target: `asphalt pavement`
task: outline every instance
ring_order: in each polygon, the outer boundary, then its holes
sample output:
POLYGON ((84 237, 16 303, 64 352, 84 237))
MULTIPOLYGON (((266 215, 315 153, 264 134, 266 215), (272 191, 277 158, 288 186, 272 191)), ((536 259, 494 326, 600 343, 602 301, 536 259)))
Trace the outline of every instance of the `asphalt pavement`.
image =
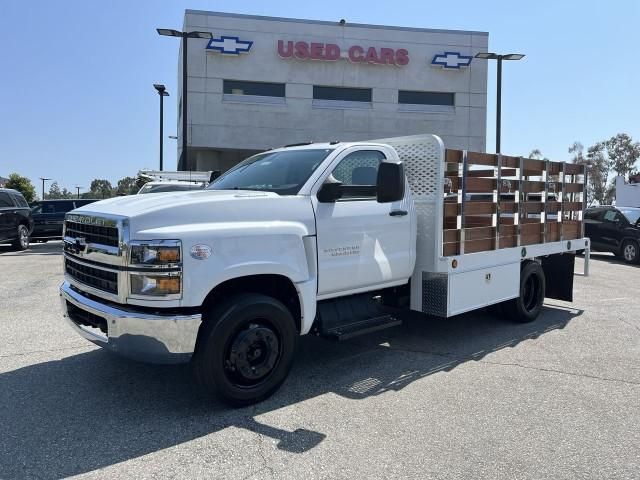
POLYGON ((184 478, 231 479, 300 478, 539 479, 636 479, 640 477, 640 332, 639 297, 640 267, 626 265, 609 254, 593 254, 590 277, 575 275, 575 302, 548 301, 540 318, 530 325, 512 324, 485 310, 445 320, 412 315, 401 327, 339 343, 308 336, 302 337, 293 372, 279 392, 263 403, 243 409, 230 409, 194 386, 189 366, 152 366, 119 359, 81 339, 63 322, 57 289, 62 280, 61 242, 48 242, 17 254, 0 245, 0 478, 184 478))

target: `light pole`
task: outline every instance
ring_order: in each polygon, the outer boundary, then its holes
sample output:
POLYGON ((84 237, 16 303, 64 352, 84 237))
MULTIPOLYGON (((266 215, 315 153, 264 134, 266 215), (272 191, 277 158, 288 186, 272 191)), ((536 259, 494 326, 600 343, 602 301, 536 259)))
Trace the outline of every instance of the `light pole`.
POLYGON ((490 60, 497 60, 497 82, 496 127, 496 153, 500 153, 501 147, 501 101, 502 79, 502 60, 520 60, 526 55, 522 54, 498 54, 490 52, 483 52, 475 55, 475 58, 490 60))
POLYGON ((213 35, 209 32, 194 31, 188 32, 183 32, 171 29, 156 28, 158 34, 165 36, 170 36, 182 38, 182 127, 182 157, 178 162, 183 164, 183 168, 189 168, 188 163, 187 140, 187 65, 188 43, 188 38, 194 38, 211 39, 213 35))
POLYGON ((169 96, 165 86, 161 84, 153 84, 154 87, 158 92, 160 99, 160 125, 159 150, 160 148, 159 165, 160 171, 164 170, 163 169, 163 99, 165 96, 169 96))
POLYGON ((45 181, 51 180, 51 178, 49 178, 39 177, 42 182, 42 200, 45 200, 45 181))
POLYGON ((80 188, 82 188, 81 186, 77 186, 76 184, 75 188, 77 189, 77 199, 81 198, 80 197, 80 188))

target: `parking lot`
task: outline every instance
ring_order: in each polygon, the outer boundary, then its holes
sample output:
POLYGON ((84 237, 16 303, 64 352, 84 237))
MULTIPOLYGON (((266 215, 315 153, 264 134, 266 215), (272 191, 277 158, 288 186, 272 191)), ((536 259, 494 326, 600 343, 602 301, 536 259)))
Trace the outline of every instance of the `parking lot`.
MULTIPOLYGON (((0 478, 58 478, 70 476, 120 478, 474 478, 637 478, 640 471, 640 320, 638 313, 639 267, 626 265, 611 255, 593 254, 590 277, 575 276, 575 303, 548 301, 541 317, 532 324, 514 325, 487 312, 469 314, 446 320, 418 317, 408 318, 402 327, 340 343, 307 336, 302 339, 293 372, 281 390, 262 404, 242 409, 229 409, 194 386, 188 366, 151 366, 118 359, 84 341, 67 327, 62 319, 57 290, 62 280, 60 242, 48 242, 18 254, 0 246, 0 478)), ((582 260, 578 258, 576 272, 582 272, 582 260)))

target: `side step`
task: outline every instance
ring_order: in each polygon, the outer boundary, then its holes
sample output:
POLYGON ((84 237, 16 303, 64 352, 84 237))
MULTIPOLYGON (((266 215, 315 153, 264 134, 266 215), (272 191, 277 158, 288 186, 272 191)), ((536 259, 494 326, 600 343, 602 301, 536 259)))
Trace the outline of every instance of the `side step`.
POLYGON ((322 336, 340 340, 345 340, 357 336, 400 325, 402 321, 396 318, 370 293, 361 294, 322 301, 318 304, 317 333, 322 336))
POLYGON ((392 327, 398 326, 402 324, 401 320, 395 318, 390 315, 386 315, 377 317, 336 327, 328 330, 323 335, 338 340, 346 340, 361 335, 370 333, 392 327))

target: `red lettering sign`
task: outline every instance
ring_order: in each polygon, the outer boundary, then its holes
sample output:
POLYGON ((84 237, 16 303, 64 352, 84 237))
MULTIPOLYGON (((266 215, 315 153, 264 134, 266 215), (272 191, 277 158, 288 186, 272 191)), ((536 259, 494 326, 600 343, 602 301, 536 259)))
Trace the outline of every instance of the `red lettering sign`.
MULTIPOLYGON (((337 44, 313 42, 311 43, 300 41, 295 42, 291 41, 278 40, 277 49, 278 55, 283 58, 296 58, 301 60, 305 60, 309 59, 313 60, 332 61, 338 60, 341 56, 341 49, 337 44)), ((407 49, 395 49, 384 47, 379 48, 375 47, 371 47, 365 48, 359 45, 352 45, 347 52, 347 58, 354 63, 365 63, 381 65, 390 65, 403 66, 409 64, 409 55, 407 49)))

